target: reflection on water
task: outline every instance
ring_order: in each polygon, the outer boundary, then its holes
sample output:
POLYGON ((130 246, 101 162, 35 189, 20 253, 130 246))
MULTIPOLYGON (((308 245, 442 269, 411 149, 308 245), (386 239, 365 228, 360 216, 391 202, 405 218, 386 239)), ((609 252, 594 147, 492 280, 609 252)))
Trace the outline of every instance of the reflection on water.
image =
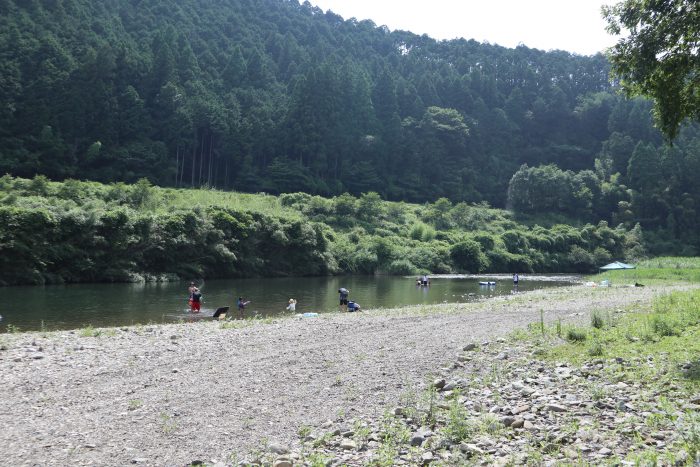
MULTIPOLYGON (((296 313, 314 312, 322 313, 338 311, 338 288, 344 287, 350 290, 350 299, 360 303, 363 310, 419 304, 432 304, 446 302, 462 302, 514 292, 510 276, 489 276, 485 278, 458 276, 433 276, 429 287, 416 286, 414 277, 377 276, 353 276, 349 277, 312 277, 261 279, 214 280, 201 283, 203 295, 202 316, 194 319, 203 319, 211 316, 218 306, 231 306, 230 316, 237 317, 236 298, 240 295, 251 302, 246 308, 246 316, 271 316, 288 313, 285 309, 291 297, 297 300, 296 313), (478 285, 480 281, 496 281, 494 286, 478 285)), ((9 329, 34 330, 74 329, 90 325, 95 327, 170 322, 193 318, 187 311, 187 282, 175 283, 115 284, 88 284, 57 286, 3 288, 1 332, 9 329)), ((521 277, 518 290, 522 292, 542 288, 570 284, 571 277, 521 277)))

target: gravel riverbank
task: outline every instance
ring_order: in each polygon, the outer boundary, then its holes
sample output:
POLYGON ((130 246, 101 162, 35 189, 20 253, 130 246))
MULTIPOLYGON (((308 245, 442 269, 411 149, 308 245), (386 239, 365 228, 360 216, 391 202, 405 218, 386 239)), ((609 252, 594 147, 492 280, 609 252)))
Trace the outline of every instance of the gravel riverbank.
MULTIPOLYGON (((394 409, 408 392, 423 390, 445 365, 451 365, 467 344, 489 342, 538 320, 587 321, 591 310, 613 310, 646 305, 663 290, 654 287, 591 289, 580 287, 567 287, 492 299, 478 303, 412 307, 393 310, 370 310, 356 314, 336 314, 311 318, 287 318, 258 322, 210 322, 44 333, 23 333, 0 335, 0 426, 0 457, 6 465, 188 465, 194 461, 226 465, 253 459, 261 449, 298 452, 301 448, 299 431, 355 420, 377 420, 394 409)), ((346 458, 347 463, 364 463, 365 456, 346 458)))

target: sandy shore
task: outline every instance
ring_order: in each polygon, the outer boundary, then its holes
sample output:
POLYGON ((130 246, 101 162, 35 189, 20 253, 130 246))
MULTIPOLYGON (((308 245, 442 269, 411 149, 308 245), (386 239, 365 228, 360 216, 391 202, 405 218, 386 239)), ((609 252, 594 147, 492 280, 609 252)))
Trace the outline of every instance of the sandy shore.
POLYGON ((239 322, 224 328, 218 321, 96 330, 88 337, 88 331, 0 334, 0 457, 5 465, 186 465, 200 460, 208 464, 234 465, 266 443, 279 443, 293 449, 298 443, 298 429, 346 417, 376 417, 389 410, 406 391, 420 388, 467 343, 488 341, 540 320, 541 312, 547 321, 587 321, 591 310, 613 310, 649 304, 654 296, 669 290, 652 287, 595 289, 568 286, 467 304, 450 304, 321 316, 314 318, 287 318, 264 322, 239 322))

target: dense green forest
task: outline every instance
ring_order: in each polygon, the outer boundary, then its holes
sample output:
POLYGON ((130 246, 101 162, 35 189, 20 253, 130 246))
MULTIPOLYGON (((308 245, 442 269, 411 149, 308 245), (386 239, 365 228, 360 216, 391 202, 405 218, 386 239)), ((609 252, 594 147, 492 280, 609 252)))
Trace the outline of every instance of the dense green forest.
POLYGON ((433 203, 417 204, 384 201, 375 191, 355 197, 346 193, 329 199, 304 193, 283 194, 279 196, 196 189, 157 188, 144 179, 133 185, 75 181, 51 182, 43 175, 27 179, 0 176, 0 284, 34 284, 93 281, 129 281, 192 278, 384 273, 397 274, 472 272, 590 272, 613 259, 636 260, 645 256, 641 229, 612 228, 605 222, 575 226, 555 223, 549 227, 516 222, 508 211, 441 198, 433 203))
POLYGON ((300 192, 329 197, 375 191, 384 199, 411 202, 486 203, 511 210, 525 222, 542 215, 562 215, 561 222, 598 224, 600 220, 627 230, 641 224, 650 253, 698 254, 700 185, 695 182, 700 168, 700 132, 697 125, 685 124, 671 147, 653 126, 649 101, 618 96, 605 56, 580 56, 561 51, 546 52, 522 46, 513 49, 467 40, 440 41, 339 16, 294 0, 0 0, 0 172, 30 178, 40 173, 54 180, 76 179, 132 183, 144 177, 159 186, 212 188, 274 194, 300 192))

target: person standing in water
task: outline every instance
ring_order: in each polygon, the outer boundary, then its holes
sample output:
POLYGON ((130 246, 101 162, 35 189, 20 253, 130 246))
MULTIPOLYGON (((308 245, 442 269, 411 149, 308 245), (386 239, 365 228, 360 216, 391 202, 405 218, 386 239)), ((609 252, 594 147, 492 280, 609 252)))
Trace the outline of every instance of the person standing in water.
POLYGON ((202 295, 200 291, 197 287, 194 287, 191 296, 191 310, 189 310, 193 313, 199 313, 201 310, 201 303, 202 295))
POLYGON ((346 312, 347 310, 348 302, 349 290, 345 288, 341 288, 338 290, 339 294, 339 301, 340 311, 342 312, 346 312))
POLYGON ((193 282, 191 282, 188 288, 188 305, 190 309, 191 312, 192 310, 192 296, 194 289, 196 289, 195 283, 193 282))
POLYGON ((519 280, 519 276, 517 272, 513 274, 513 285, 515 290, 519 289, 518 288, 519 280))
POLYGON ((247 300, 246 300, 242 297, 239 296, 237 300, 237 305, 239 313, 240 318, 244 317, 245 311, 245 307, 251 302, 247 300))
POLYGON ((287 311, 293 312, 296 310, 296 306, 297 302, 295 299, 291 298, 288 303, 289 303, 287 307, 286 308, 287 311))

